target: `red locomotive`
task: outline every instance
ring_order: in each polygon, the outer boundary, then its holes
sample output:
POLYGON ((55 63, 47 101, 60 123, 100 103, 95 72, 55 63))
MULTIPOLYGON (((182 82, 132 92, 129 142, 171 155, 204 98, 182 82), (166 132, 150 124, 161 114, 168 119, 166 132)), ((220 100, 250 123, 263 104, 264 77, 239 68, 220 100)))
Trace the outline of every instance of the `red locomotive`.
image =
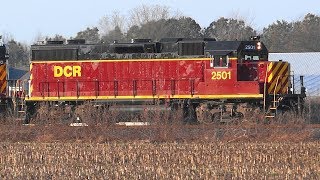
POLYGON ((84 40, 70 40, 65 44, 61 41, 50 41, 43 45, 35 45, 31 46, 32 58, 30 69, 29 95, 26 99, 27 105, 27 122, 36 114, 37 105, 42 102, 49 102, 53 104, 61 104, 75 106, 87 101, 102 105, 107 108, 111 105, 120 105, 123 111, 142 108, 142 104, 146 102, 151 105, 164 105, 168 107, 163 109, 173 111, 180 107, 184 110, 184 121, 215 122, 227 121, 244 117, 248 111, 258 109, 265 112, 266 118, 275 116, 276 112, 280 110, 301 110, 305 94, 303 90, 301 94, 295 94, 290 90, 291 84, 290 66, 288 62, 280 61, 268 61, 268 51, 262 42, 256 37, 248 41, 219 41, 209 38, 198 39, 168 38, 163 39, 158 42, 153 42, 148 39, 135 39, 131 43, 93 44, 85 44, 84 40))

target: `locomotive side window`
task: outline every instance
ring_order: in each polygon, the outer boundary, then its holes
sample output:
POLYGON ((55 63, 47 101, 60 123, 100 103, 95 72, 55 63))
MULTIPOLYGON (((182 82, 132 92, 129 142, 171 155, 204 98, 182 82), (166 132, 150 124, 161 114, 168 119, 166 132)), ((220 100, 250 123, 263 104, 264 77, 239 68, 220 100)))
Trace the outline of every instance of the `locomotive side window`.
POLYGON ((213 63, 214 67, 228 67, 228 63, 229 59, 228 56, 224 55, 215 55, 213 59, 214 62, 213 63))

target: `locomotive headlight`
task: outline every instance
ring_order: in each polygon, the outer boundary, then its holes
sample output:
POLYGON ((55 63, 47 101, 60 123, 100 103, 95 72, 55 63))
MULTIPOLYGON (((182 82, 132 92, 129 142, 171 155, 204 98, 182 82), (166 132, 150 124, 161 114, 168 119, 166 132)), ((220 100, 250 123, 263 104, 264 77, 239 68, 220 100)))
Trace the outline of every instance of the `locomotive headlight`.
POLYGON ((256 48, 258 49, 256 50, 261 50, 261 42, 257 42, 256 48))

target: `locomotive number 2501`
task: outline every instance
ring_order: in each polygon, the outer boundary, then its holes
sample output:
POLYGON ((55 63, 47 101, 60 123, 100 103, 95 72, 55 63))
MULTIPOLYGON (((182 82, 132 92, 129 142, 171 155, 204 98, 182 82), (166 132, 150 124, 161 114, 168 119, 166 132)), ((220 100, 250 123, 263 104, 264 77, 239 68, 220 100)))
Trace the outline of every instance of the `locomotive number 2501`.
POLYGON ((222 71, 216 72, 218 71, 214 71, 210 74, 212 74, 212 78, 210 79, 215 80, 224 80, 231 79, 231 71, 222 71))

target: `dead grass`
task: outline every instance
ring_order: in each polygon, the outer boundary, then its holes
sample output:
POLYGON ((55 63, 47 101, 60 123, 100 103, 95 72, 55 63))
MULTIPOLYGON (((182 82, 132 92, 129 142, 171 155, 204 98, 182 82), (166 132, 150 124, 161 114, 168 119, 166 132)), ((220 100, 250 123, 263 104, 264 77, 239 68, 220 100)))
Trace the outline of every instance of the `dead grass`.
POLYGON ((193 142, 155 143, 137 141, 133 142, 115 142, 102 144, 86 143, 0 143, 0 162, 1 166, 0 177, 6 179, 120 179, 320 179, 320 151, 318 142, 308 143, 230 143, 193 142))
POLYGON ((310 125, 284 125, 262 124, 246 126, 238 125, 180 125, 174 124, 158 125, 154 125, 139 127, 129 127, 113 125, 90 125, 87 127, 71 127, 65 124, 50 124, 48 125, 36 125, 32 126, 18 125, 2 125, 0 128, 0 142, 76 142, 105 143, 115 141, 121 141, 128 142, 140 140, 152 142, 311 142, 320 140, 320 126, 310 125))
POLYGON ((222 124, 212 124, 186 125, 182 120, 182 110, 178 110, 173 112, 167 111, 145 111, 133 117, 117 111, 110 112, 102 106, 94 107, 88 103, 78 106, 71 115, 70 110, 66 110, 55 106, 50 106, 46 104, 41 105, 39 110, 35 117, 31 122, 35 126, 28 126, 22 125, 22 121, 18 121, 13 118, 0 119, 0 142, 72 142, 76 141, 102 143, 113 141, 126 141, 145 140, 153 142, 195 142, 199 141, 212 142, 258 142, 272 142, 276 141, 283 142, 305 142, 319 140, 320 126, 310 124, 305 117, 298 116, 288 113, 279 116, 275 119, 268 121, 258 120, 262 115, 257 114, 250 119, 240 123, 222 124), (115 125, 116 122, 129 120, 151 122, 151 126, 137 127, 123 127, 115 125), (69 124, 77 119, 75 117, 80 117, 81 121, 88 124, 88 127, 70 127, 69 124))
POLYGON ((101 107, 97 108, 88 107, 84 105, 77 108, 75 116, 70 119, 58 108, 42 107, 41 111, 33 121, 34 125, 22 125, 21 121, 17 121, 13 119, 2 119, 0 129, 0 178, 5 179, 66 179, 127 179, 320 179, 320 153, 319 149, 320 131, 320 125, 311 125, 299 118, 291 120, 296 117, 289 114, 279 116, 276 120, 269 122, 255 121, 251 120, 236 124, 188 125, 180 122, 182 112, 178 111, 173 114, 169 114, 156 111, 152 113, 145 112, 138 117, 153 124, 149 126, 139 127, 127 127, 114 125, 120 115, 116 112, 110 113, 101 107), (80 116, 83 122, 89 123, 89 127, 70 127, 69 124, 76 116, 80 116))

